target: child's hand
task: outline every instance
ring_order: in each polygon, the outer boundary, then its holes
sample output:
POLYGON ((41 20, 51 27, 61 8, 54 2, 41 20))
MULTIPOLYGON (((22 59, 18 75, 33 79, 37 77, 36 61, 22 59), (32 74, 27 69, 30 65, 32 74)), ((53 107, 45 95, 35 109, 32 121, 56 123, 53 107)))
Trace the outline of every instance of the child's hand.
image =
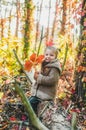
POLYGON ((36 71, 34 74, 34 79, 37 80, 39 74, 40 73, 36 71))

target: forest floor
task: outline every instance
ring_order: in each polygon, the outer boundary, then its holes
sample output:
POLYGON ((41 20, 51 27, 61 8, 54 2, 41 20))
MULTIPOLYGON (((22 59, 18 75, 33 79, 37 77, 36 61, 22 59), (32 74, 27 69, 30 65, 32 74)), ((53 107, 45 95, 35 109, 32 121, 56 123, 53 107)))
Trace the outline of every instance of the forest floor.
MULTIPOLYGON (((57 98, 56 102, 53 106, 51 102, 43 102, 39 107, 39 116, 41 112, 40 110, 43 110, 43 104, 45 108, 45 106, 47 106, 45 110, 42 113, 40 117, 40 118, 44 125, 45 125, 50 129, 48 130, 71 130, 71 123, 73 126, 74 122, 76 122, 77 130, 86 130, 86 107, 81 100, 81 102, 73 102, 70 98, 60 99, 57 98), (50 126, 53 128, 49 128, 50 126), (52 126, 50 125, 51 123, 52 125, 52 126)), ((20 98, 16 93, 13 86, 12 82, 7 79, 6 78, 0 88, 1 89, 0 96, 3 95, 1 99, 0 97, 0 130, 29 130, 29 125, 31 125, 27 122, 29 122, 28 116, 22 103, 20 98)), ((31 94, 30 95, 30 90, 31 86, 29 85, 25 76, 20 76, 16 78, 19 80, 20 87, 22 87, 23 91, 24 91, 27 98, 29 98, 31 94)))

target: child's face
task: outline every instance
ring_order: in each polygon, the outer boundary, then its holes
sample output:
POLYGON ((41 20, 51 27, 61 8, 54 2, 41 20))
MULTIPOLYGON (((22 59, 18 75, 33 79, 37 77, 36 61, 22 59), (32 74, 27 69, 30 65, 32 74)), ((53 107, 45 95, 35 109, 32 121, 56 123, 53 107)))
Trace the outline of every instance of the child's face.
POLYGON ((49 49, 47 49, 45 53, 45 60, 46 62, 50 62, 55 59, 56 56, 54 51, 49 49))

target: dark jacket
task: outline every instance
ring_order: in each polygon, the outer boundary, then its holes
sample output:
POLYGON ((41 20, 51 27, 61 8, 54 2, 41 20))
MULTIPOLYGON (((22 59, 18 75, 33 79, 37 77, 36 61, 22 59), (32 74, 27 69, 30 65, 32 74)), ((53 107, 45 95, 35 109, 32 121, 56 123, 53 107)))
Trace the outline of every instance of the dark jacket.
POLYGON ((33 86, 32 84, 32 96, 36 96, 43 100, 54 100, 55 96, 56 96, 57 86, 59 78, 61 71, 61 69, 59 61, 56 59, 51 62, 43 66, 42 64, 42 66, 41 75, 40 73, 37 79, 37 80, 33 86))

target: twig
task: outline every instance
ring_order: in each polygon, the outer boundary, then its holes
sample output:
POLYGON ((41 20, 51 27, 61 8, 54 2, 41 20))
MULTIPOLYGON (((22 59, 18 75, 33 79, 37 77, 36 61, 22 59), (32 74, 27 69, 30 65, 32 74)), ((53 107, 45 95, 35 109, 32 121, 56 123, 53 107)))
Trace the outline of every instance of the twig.
POLYGON ((62 66, 62 70, 63 72, 64 68, 66 62, 68 50, 68 44, 66 42, 65 54, 64 61, 62 66))
POLYGON ((40 41, 38 49, 37 56, 39 55, 39 51, 40 51, 41 44, 43 37, 43 28, 42 26, 41 34, 40 41))
POLYGON ((29 82, 32 84, 32 82, 25 71, 23 66, 18 57, 15 50, 13 49, 14 54, 16 59, 17 59, 18 62, 21 67, 21 68, 26 76, 29 82))
POLYGON ((71 89, 72 87, 72 86, 69 82, 65 75, 64 76, 65 78, 70 87, 71 89))
POLYGON ((47 103, 44 108, 43 107, 41 114, 40 112, 39 119, 48 107, 50 105, 48 104, 50 103, 47 103))

